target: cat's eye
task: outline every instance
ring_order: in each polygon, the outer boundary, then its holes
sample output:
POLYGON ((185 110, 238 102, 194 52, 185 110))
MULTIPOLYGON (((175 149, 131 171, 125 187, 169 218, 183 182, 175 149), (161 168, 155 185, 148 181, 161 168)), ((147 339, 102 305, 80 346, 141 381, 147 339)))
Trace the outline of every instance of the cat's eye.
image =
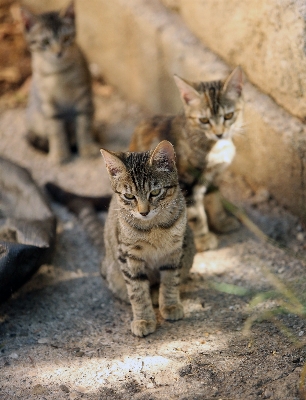
POLYGON ((199 118, 199 121, 203 124, 208 124, 209 123, 209 119, 207 118, 202 117, 204 118, 199 118))
POLYGON ((161 189, 154 189, 156 190, 152 190, 150 193, 150 195, 154 197, 159 195, 161 193, 161 189))
POLYGON ((235 113, 231 112, 224 115, 224 120, 228 120, 232 119, 232 118, 234 114, 235 113))
POLYGON ((126 199, 131 200, 135 198, 135 196, 133 194, 129 193, 125 193, 124 196, 126 199))
POLYGON ((48 46, 50 44, 50 40, 47 38, 46 38, 42 40, 42 46, 48 46))

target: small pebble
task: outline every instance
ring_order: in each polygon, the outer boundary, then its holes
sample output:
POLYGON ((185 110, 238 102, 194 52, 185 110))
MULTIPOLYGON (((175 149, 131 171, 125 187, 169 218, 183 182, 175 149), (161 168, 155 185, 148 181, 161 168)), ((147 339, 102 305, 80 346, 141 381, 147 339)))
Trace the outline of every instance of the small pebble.
POLYGON ((38 384, 34 386, 32 390, 32 393, 36 395, 41 395, 45 393, 45 390, 41 384, 38 384))
POLYGON ((69 221, 63 224, 63 228, 66 230, 72 230, 74 226, 74 223, 71 221, 69 221))
POLYGON ((8 356, 13 359, 18 359, 18 357, 19 357, 17 353, 12 353, 8 356))
POLYGON ((88 391, 88 389, 86 387, 82 386, 78 386, 74 389, 78 392, 81 393, 87 393, 88 391))
POLYGON ((69 388, 65 385, 63 384, 59 386, 61 387, 60 388, 63 392, 68 393, 70 392, 69 388))
POLYGON ((302 227, 299 223, 296 228, 297 231, 300 232, 304 229, 302 227))
POLYGON ((40 344, 45 344, 49 343, 49 338, 41 338, 36 341, 40 344))
POLYGON ((299 335, 300 337, 304 335, 304 331, 302 330, 298 333, 298 337, 299 335))
POLYGON ((304 235, 302 232, 300 232, 296 235, 296 239, 301 242, 303 242, 305 240, 304 235))
POLYGON ((267 389, 266 389, 263 394, 264 396, 264 398, 271 398, 273 396, 273 392, 267 389))

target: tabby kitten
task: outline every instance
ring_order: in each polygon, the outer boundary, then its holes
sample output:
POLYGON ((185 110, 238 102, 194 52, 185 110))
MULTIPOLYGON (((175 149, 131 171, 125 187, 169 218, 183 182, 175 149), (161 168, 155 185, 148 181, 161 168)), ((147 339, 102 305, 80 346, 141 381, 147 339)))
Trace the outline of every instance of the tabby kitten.
POLYGON ((187 275, 192 265, 194 253, 194 246, 191 232, 187 226, 185 201, 178 184, 177 172, 175 164, 175 156, 173 146, 167 141, 161 141, 154 150, 141 153, 116 153, 101 149, 114 193, 110 205, 104 232, 105 254, 101 268, 102 277, 105 277, 111 290, 121 299, 131 303, 133 312, 133 319, 131 326, 132 333, 140 337, 148 335, 156 330, 156 319, 150 294, 150 287, 159 283, 159 308, 162 316, 168 320, 177 320, 183 318, 183 309, 180 299, 179 289, 180 279, 187 275))
MULTIPOLYGON (((184 107, 180 114, 173 116, 156 116, 141 123, 136 129, 132 137, 130 151, 143 151, 153 148, 157 142, 165 139, 170 141, 174 146, 176 153, 176 163, 178 171, 180 185, 186 198, 188 221, 193 231, 197 251, 203 251, 216 248, 218 243, 215 235, 209 231, 206 213, 204 207, 204 196, 209 186, 217 180, 223 170, 230 165, 235 154, 235 147, 232 141, 233 135, 242 128, 242 115, 243 101, 242 96, 243 78, 242 69, 238 67, 223 81, 200 82, 194 83, 174 76, 184 107)), ((220 232, 226 232, 239 228, 238 221, 226 214, 222 206, 218 192, 213 192, 207 196, 208 216, 213 227, 220 232)))
POLYGON ((62 163, 70 157, 71 148, 76 145, 81 156, 90 156, 98 154, 98 149, 91 138, 93 114, 94 110, 92 96, 90 75, 87 63, 75 40, 76 35, 74 6, 73 1, 63 12, 51 12, 35 15, 25 8, 21 9, 25 35, 32 57, 32 70, 33 74, 29 101, 26 115, 28 134, 27 138, 31 144, 45 151, 49 151, 49 157, 53 163, 62 163))

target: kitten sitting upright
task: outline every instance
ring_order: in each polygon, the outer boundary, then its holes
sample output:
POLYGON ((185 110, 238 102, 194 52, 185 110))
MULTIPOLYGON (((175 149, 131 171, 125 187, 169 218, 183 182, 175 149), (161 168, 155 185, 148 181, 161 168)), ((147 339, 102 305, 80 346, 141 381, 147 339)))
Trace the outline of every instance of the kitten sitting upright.
POLYGON ((137 336, 145 336, 155 331, 156 327, 156 319, 150 295, 150 287, 159 283, 159 308, 162 316, 168 320, 177 320, 182 318, 184 314, 179 292, 180 280, 186 277, 192 265, 195 250, 191 231, 187 225, 185 201, 178 184, 178 180, 173 147, 168 141, 162 141, 154 150, 141 153, 116 153, 101 149, 114 193, 110 205, 104 230, 105 256, 102 262, 101 270, 102 276, 106 278, 110 288, 122 300, 132 303, 133 319, 130 330, 137 336))
MULTIPOLYGON (((206 213, 204 208, 204 195, 211 184, 215 184, 220 174, 232 161, 235 154, 235 147, 232 141, 233 135, 241 129, 243 101, 242 96, 243 77, 241 69, 238 67, 223 81, 199 82, 195 83, 186 81, 175 75, 175 80, 180 93, 184 108, 182 112, 177 115, 169 116, 156 116, 141 123, 134 132, 130 146, 130 151, 143 151, 154 148, 157 142, 166 139, 172 143, 176 152, 176 161, 180 185, 185 195, 187 205, 188 221, 193 231, 197 252, 217 247, 217 238, 213 233, 209 232, 206 213)), ((205 202, 207 206, 211 224, 218 232, 228 232, 237 228, 240 224, 233 217, 227 216, 221 204, 218 192, 214 192, 207 196, 209 202, 205 202)))
POLYGON ((94 108, 92 99, 91 78, 86 61, 75 41, 75 21, 74 4, 72 3, 62 12, 51 12, 35 15, 22 6, 21 13, 24 26, 24 33, 32 55, 32 77, 31 88, 26 116, 28 133, 27 138, 33 146, 45 151, 49 151, 49 156, 52 162, 61 163, 69 159, 71 148, 76 146, 80 155, 86 157, 98 154, 98 148, 92 140, 92 124, 94 108))

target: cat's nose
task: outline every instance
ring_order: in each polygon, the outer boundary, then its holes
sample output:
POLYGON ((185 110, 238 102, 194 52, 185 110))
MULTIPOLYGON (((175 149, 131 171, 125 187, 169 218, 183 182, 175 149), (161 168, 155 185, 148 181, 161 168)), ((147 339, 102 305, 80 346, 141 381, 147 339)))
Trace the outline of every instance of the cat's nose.
POLYGON ((216 134, 216 135, 219 139, 222 138, 223 134, 223 133, 219 134, 216 134))
POLYGON ((141 212, 139 213, 143 216, 147 216, 149 213, 149 211, 145 212, 141 212))
POLYGON ((63 53, 64 52, 60 51, 57 53, 57 58, 61 58, 61 57, 63 53))

